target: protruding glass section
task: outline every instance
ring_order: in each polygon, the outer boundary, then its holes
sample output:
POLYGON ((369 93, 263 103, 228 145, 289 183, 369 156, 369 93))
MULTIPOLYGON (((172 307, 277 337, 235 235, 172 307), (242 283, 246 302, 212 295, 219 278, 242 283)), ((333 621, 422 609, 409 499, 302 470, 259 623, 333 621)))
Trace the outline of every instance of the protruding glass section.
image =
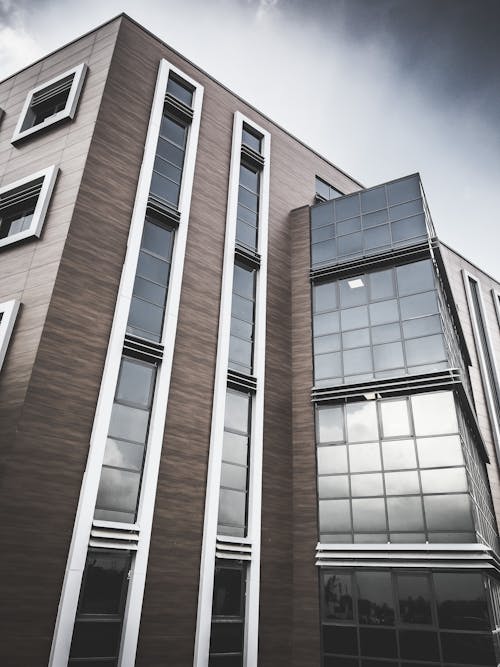
POLYGON ((429 215, 418 174, 316 205, 311 208, 311 257, 313 269, 329 266, 405 246, 423 242, 433 235, 432 223, 429 215))

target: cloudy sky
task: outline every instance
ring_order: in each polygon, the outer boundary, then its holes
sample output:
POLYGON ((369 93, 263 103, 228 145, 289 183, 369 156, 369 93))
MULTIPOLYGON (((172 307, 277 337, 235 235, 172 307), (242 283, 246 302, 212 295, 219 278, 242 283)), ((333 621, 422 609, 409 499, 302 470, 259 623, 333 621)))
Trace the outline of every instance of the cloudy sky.
POLYGON ((500 0, 105 0, 0 0, 0 79, 89 30, 123 10, 326 157, 368 186, 417 171, 421 173, 437 232, 443 240, 498 278, 500 273, 497 260, 500 237, 500 0))

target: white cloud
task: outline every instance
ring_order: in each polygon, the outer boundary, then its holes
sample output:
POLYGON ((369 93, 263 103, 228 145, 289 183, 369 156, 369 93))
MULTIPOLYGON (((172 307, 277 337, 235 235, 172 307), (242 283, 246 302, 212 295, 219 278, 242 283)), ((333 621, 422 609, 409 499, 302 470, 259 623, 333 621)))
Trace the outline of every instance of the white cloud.
MULTIPOLYGON (((34 61, 41 55, 41 51, 35 40, 28 32, 21 28, 16 28, 8 26, 0 27, 0 79, 4 78, 30 62, 34 61)), ((6 4, 4 0, 2 4, 6 4)))

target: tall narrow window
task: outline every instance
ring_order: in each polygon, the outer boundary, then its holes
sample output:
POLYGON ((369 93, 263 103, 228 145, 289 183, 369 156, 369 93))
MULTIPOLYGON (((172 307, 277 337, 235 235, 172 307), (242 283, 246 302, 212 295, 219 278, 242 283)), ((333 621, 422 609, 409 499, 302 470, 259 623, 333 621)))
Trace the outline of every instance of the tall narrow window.
POLYGON ((254 315, 255 311, 255 288, 256 270, 236 263, 234 269, 231 323, 231 330, 229 356, 229 367, 233 369, 251 375, 253 368, 254 315))
POLYGON ((155 365, 123 356, 121 364, 120 372, 106 445, 95 512, 96 519, 133 523, 135 521, 146 446, 156 369, 155 365))
POLYGON ((251 398, 250 394, 228 389, 226 399, 224 437, 222 457, 222 468, 217 532, 221 535, 241 537, 246 536, 247 518, 248 472, 251 398))
POLYGON ((248 167, 242 164, 240 167, 240 178, 238 202, 236 237, 237 242, 253 250, 257 250, 258 230, 259 202, 260 174, 257 169, 248 167))
POLYGON ((83 665, 116 666, 118 659, 121 633, 131 559, 130 552, 117 550, 89 549, 87 557, 72 639, 69 666, 83 665))
POLYGON ((244 565, 238 562, 226 563, 220 561, 216 563, 214 584, 210 648, 209 667, 242 667, 243 663, 245 601, 245 577, 246 571, 244 565))
POLYGON ((170 271, 174 231, 148 215, 145 221, 128 323, 127 332, 159 343, 161 337, 170 271))
POLYGON ((151 193, 175 208, 178 206, 181 180, 185 154, 187 135, 187 128, 186 124, 171 117, 168 113, 164 113, 161 125, 151 186, 151 193))

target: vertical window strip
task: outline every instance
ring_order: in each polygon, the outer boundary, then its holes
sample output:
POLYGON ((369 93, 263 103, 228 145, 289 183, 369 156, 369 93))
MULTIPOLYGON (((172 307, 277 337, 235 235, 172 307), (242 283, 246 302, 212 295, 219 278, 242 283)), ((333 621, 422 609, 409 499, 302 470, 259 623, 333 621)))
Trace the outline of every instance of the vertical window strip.
POLYGON ((253 371, 253 357, 255 313, 255 296, 256 270, 235 262, 233 278, 233 288, 231 318, 231 331, 229 351, 229 368, 250 375, 253 371))
POLYGON ((240 176, 238 194, 237 227, 236 228, 236 242, 254 251, 257 251, 258 243, 258 228, 260 197, 260 170, 242 163, 240 166, 240 176))

